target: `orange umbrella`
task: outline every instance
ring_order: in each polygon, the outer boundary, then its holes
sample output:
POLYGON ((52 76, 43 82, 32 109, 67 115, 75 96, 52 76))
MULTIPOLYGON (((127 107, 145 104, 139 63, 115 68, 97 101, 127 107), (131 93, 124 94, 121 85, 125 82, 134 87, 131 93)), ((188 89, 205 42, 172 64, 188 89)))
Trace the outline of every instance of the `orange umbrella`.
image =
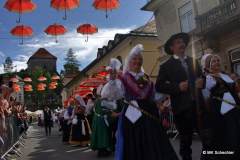
POLYGON ((94 88, 90 87, 81 87, 73 93, 74 95, 78 94, 82 96, 88 93, 88 92, 92 92, 94 88))
POLYGON ((15 82, 16 82, 20 81, 16 78, 12 78, 12 79, 9 80, 15 82))
POLYGON ((4 9, 5 7, 8 11, 12 12, 19 13, 19 21, 15 21, 18 23, 20 22, 20 12, 21 14, 25 13, 32 12, 36 9, 37 6, 34 3, 29 0, 8 0, 4 6, 4 9))
POLYGON ((50 25, 44 32, 48 35, 52 35, 53 36, 54 35, 56 39, 56 44, 58 42, 57 39, 56 35, 57 36, 60 35, 64 35, 67 31, 63 26, 55 23, 54 25, 50 25))
POLYGON ((32 88, 32 86, 28 84, 27 84, 23 87, 26 88, 32 88))
POLYGON ((45 88, 43 87, 38 87, 38 90, 45 90, 45 88))
POLYGON ((13 86, 14 90, 15 88, 19 88, 19 85, 14 84, 13 86))
POLYGON ((47 79, 45 77, 41 77, 37 80, 41 81, 45 81, 47 79))
POLYGON ((50 85, 53 86, 58 85, 58 83, 56 82, 51 82, 50 85))
POLYGON ((32 81, 30 78, 26 77, 26 79, 25 77, 23 81, 27 81, 28 82, 32 81))
POLYGON ((19 44, 22 45, 23 43, 23 37, 29 37, 33 35, 34 34, 33 30, 28 26, 20 25, 18 26, 16 26, 16 27, 12 29, 10 33, 12 33, 13 37, 14 36, 22 37, 22 42, 19 44))
POLYGON ((91 5, 97 10, 99 10, 106 11, 106 19, 108 16, 107 11, 111 10, 111 11, 114 10, 115 10, 121 5, 118 0, 95 0, 95 2, 91 5))
POLYGON ((25 91, 33 91, 33 89, 31 88, 26 88, 25 91))
POLYGON ((87 40, 84 41, 87 42, 88 40, 88 36, 89 34, 92 35, 98 32, 98 28, 95 26, 91 24, 84 24, 80 26, 77 28, 77 33, 82 33, 80 34, 86 35, 87 33, 87 40))
POLYGON ((57 87, 55 86, 50 86, 49 89, 55 89, 57 87))
POLYGON ((84 87, 94 87, 95 88, 102 84, 106 84, 107 82, 104 80, 97 78, 93 78, 86 80, 77 86, 84 87))
POLYGON ((80 3, 80 1, 78 0, 51 0, 51 4, 50 7, 54 8, 59 11, 61 10, 65 10, 65 17, 63 17, 63 18, 65 21, 67 17, 66 14, 66 10, 70 11, 71 10, 75 8, 78 8, 80 3))
POLYGON ((19 88, 13 88, 15 89, 13 90, 18 92, 22 90, 19 88))
POLYGON ((59 79, 60 77, 56 75, 55 75, 51 78, 54 79, 59 79))
POLYGON ((45 87, 46 85, 42 83, 41 83, 36 86, 40 87, 45 87))

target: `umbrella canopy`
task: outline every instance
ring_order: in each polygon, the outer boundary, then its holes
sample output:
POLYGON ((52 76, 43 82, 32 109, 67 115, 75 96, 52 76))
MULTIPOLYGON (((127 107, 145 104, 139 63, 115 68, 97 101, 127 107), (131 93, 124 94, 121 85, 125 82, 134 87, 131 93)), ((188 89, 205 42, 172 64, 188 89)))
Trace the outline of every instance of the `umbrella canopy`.
POLYGON ((15 21, 18 23, 20 22, 20 12, 21 14, 25 13, 32 12, 36 9, 37 6, 34 3, 29 0, 8 0, 4 6, 4 9, 5 7, 8 11, 12 12, 19 13, 19 21, 15 21))
POLYGON ((16 82, 20 81, 16 78, 12 78, 12 79, 9 80, 15 82, 16 82))
POLYGON ((53 86, 58 85, 58 83, 56 82, 51 82, 50 85, 53 86))
POLYGON ((33 113, 37 115, 43 114, 43 110, 38 110, 33 113))
POLYGON ((23 86, 25 87, 23 88, 31 88, 33 87, 29 84, 27 84, 23 86))
POLYGON ((45 88, 43 87, 38 87, 38 90, 45 90, 45 88))
POLYGON ((95 88, 102 84, 106 84, 107 82, 104 80, 97 78, 93 78, 86 80, 77 86, 84 87, 94 87, 95 88))
POLYGON ((49 89, 55 89, 57 87, 55 86, 50 86, 49 89))
POLYGON ((106 19, 108 16, 107 11, 112 10, 115 10, 121 5, 118 0, 95 0, 95 2, 91 5, 97 10, 99 10, 106 11, 106 19))
POLYGON ((28 37, 32 36, 34 33, 32 29, 28 26, 22 25, 18 25, 20 26, 17 26, 10 31, 10 34, 11 32, 13 36, 15 36, 22 37, 22 42, 19 44, 22 45, 23 43, 23 37, 28 37))
POLYGON ((25 91, 33 91, 33 89, 31 88, 26 88, 25 91))
POLYGON ((42 83, 41 83, 36 86, 40 87, 45 87, 46 85, 42 83))
POLYGON ((47 30, 46 28, 44 32, 48 35, 52 35, 53 37, 53 34, 56 38, 56 44, 58 42, 57 39, 58 38, 56 36, 60 35, 64 35, 67 31, 63 26, 55 23, 56 24, 48 26, 47 30))
POLYGON ((20 88, 19 85, 14 84, 13 86, 14 90, 16 88, 20 88))
POLYGON ((78 0, 51 0, 51 4, 50 7, 54 8, 59 11, 61 10, 65 10, 65 17, 63 17, 63 18, 65 21, 67 17, 66 15, 66 11, 69 11, 75 8, 78 8, 80 4, 80 1, 78 0))
POLYGON ((86 35, 87 33, 87 40, 85 40, 87 43, 88 39, 88 36, 89 34, 92 35, 98 32, 98 28, 95 26, 91 24, 84 24, 80 26, 77 28, 77 33, 82 33, 80 34, 86 35))
MULTIPOLYGON (((105 70, 105 68, 100 68, 93 72, 93 74, 94 74, 96 78, 104 79, 105 81, 107 74, 108 76, 109 72, 108 70, 105 70)), ((122 70, 119 70, 117 73, 118 79, 122 74, 123 73, 122 70)))
POLYGON ((22 80, 28 82, 32 81, 30 78, 27 77, 22 80))
POLYGON ((45 81, 47 79, 45 77, 41 77, 37 80, 41 81, 45 81))
POLYGON ((55 75, 51 78, 54 79, 59 79, 60 77, 56 75, 55 75))
POLYGON ((94 88, 92 87, 81 87, 73 93, 74 95, 78 94, 82 96, 88 93, 93 91, 94 88))
POLYGON ((18 92, 22 90, 19 88, 13 88, 15 89, 13 90, 18 92))

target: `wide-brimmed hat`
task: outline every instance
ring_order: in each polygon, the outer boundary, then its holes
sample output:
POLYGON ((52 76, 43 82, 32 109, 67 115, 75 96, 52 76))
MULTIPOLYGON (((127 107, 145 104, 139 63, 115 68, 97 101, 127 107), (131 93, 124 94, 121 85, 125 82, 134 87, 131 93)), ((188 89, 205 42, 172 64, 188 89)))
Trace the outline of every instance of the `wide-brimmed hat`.
POLYGON ((173 55, 174 53, 170 48, 170 47, 175 39, 177 39, 182 38, 184 41, 186 46, 187 48, 187 46, 190 41, 190 36, 186 33, 182 32, 182 33, 175 34, 170 37, 166 43, 164 47, 165 52, 169 55, 173 55))
POLYGON ((99 85, 96 92, 98 96, 99 95, 100 97, 101 93, 101 92, 104 86, 102 83, 101 85, 99 85))

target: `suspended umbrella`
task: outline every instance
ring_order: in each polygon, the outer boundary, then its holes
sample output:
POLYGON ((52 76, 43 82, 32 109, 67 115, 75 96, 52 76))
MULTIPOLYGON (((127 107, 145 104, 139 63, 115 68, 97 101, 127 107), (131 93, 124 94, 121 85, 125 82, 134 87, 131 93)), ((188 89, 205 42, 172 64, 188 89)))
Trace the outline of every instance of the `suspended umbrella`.
POLYGON ((29 37, 33 35, 34 34, 33 30, 28 26, 21 25, 17 26, 16 27, 12 29, 10 33, 12 33, 13 37, 14 36, 22 37, 22 42, 20 42, 20 45, 24 44, 23 43, 23 37, 29 37))
POLYGON ((16 78, 12 78, 12 79, 9 80, 15 82, 16 82, 20 81, 16 78))
POLYGON ((33 89, 31 88, 26 88, 25 91, 33 91, 33 89))
POLYGON ((15 89, 13 90, 18 92, 22 90, 19 88, 13 88, 15 89))
POLYGON ((66 15, 66 11, 69 11, 75 8, 78 8, 80 4, 80 1, 78 0, 51 0, 51 5, 49 6, 59 11, 61 10, 65 10, 65 17, 63 17, 63 18, 65 21, 67 17, 66 15))
POLYGON ((40 87, 45 87, 46 85, 42 83, 41 83, 36 86, 40 87))
POLYGON ((86 35, 87 33, 87 40, 84 41, 87 42, 88 40, 88 36, 89 34, 92 35, 98 32, 98 28, 95 26, 91 24, 84 24, 80 26, 77 28, 77 33, 82 33, 80 34, 86 35))
POLYGON ((30 78, 27 77, 22 80, 28 82, 32 81, 30 78))
POLYGON ((49 89, 55 89, 57 87, 55 86, 50 86, 49 89))
POLYGON ((95 0, 95 2, 91 5, 97 10, 99 10, 106 11, 106 19, 107 17, 108 19, 108 15, 107 11, 111 10, 111 11, 114 10, 115 10, 121 5, 118 0, 95 0))
POLYGON ((92 87, 81 87, 73 93, 74 95, 78 94, 82 96, 88 93, 88 92, 92 92, 94 88, 92 87))
POLYGON ((59 79, 60 77, 56 75, 55 75, 51 78, 54 79, 59 79))
POLYGON ((48 26, 48 27, 44 32, 48 35, 50 35, 55 36, 56 40, 56 44, 58 41, 57 40, 57 36, 60 35, 64 35, 67 31, 63 26, 55 23, 56 24, 52 25, 48 26))
POLYGON ((50 85, 53 86, 58 85, 58 83, 56 82, 51 82, 50 85))
POLYGON ((14 90, 16 88, 20 88, 19 85, 14 84, 13 86, 14 90))
POLYGON ((41 81, 45 81, 47 79, 45 77, 41 77, 37 80, 41 81))
POLYGON ((38 90, 45 90, 45 88, 43 87, 38 87, 38 90))
MULTIPOLYGON (((107 74, 108 76, 109 72, 108 70, 105 70, 105 68, 100 68, 93 72, 93 74, 94 74, 96 78, 104 79, 105 81, 107 74)), ((122 70, 119 70, 117 73, 118 79, 122 74, 123 73, 122 70)))
POLYGON ((29 0, 8 0, 4 6, 4 8, 5 8, 10 12, 20 13, 19 14, 19 21, 16 20, 17 23, 21 22, 20 21, 20 14, 28 13, 29 12, 33 12, 36 8, 37 7, 34 3, 29 0))
POLYGON ((95 88, 102 84, 106 84, 107 82, 104 80, 97 78, 93 78, 86 80, 77 86, 84 87, 94 87, 95 88))
POLYGON ((23 88, 31 88, 33 87, 29 84, 27 84, 23 86, 25 87, 23 88))

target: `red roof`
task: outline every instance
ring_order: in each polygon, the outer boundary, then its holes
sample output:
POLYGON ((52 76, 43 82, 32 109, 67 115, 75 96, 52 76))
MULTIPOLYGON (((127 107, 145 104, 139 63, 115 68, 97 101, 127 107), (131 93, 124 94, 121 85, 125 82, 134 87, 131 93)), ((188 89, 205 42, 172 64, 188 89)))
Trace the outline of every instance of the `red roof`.
POLYGON ((30 57, 27 63, 28 63, 30 59, 40 58, 53 59, 57 59, 57 57, 56 57, 50 53, 45 49, 43 48, 39 48, 37 52, 30 57))

